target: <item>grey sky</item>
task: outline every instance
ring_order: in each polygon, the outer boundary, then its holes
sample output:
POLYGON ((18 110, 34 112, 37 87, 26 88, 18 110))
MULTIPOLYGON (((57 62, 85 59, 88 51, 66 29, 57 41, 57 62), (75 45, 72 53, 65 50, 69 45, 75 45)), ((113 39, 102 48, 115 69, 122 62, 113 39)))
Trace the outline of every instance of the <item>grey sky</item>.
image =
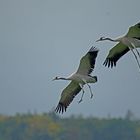
POLYGON ((129 26, 133 25, 140 22, 139 8, 140 2, 139 0, 105 0, 107 1, 99 0, 41 0, 0 0, 0 82, 0 114, 13 114, 17 112, 23 113, 28 111, 47 112, 53 109, 57 105, 62 89, 70 82, 64 81, 59 81, 51 82, 52 78, 56 76, 67 76, 76 70, 79 64, 80 59, 89 49, 92 45, 98 47, 100 51, 98 56, 95 70, 92 75, 98 75, 98 82, 91 87, 94 93, 94 99, 90 101, 90 94, 86 86, 86 93, 84 97, 84 101, 80 104, 77 103, 80 97, 80 95, 76 97, 64 116, 68 116, 72 114, 82 114, 86 116, 92 115, 96 116, 105 117, 109 113, 113 116, 124 116, 124 115, 128 109, 132 110, 137 117, 140 117, 140 111, 139 107, 140 101, 140 75, 138 71, 138 68, 133 56, 129 53, 120 59, 116 68, 110 69, 106 68, 102 65, 109 50, 115 43, 108 42, 94 43, 95 40, 102 36, 117 37, 126 33, 129 26))

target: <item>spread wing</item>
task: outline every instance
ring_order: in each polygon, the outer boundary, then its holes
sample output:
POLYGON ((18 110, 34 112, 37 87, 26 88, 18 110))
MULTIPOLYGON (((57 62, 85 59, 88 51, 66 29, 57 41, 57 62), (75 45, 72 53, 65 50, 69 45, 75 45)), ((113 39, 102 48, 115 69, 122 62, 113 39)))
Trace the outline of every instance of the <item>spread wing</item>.
POLYGON ((130 27, 127 34, 125 35, 129 37, 140 38, 140 23, 138 23, 135 25, 130 27))
MULTIPOLYGON (((110 50, 108 55, 104 63, 103 63, 104 65, 109 67, 112 66, 110 67, 116 66, 116 62, 125 54, 129 51, 129 48, 123 44, 122 43, 118 43, 117 45, 110 50)), ((140 23, 138 23, 135 25, 130 27, 127 34, 126 33, 126 37, 130 37, 135 38, 140 40, 140 23)))
POLYGON ((73 81, 71 81, 71 82, 62 92, 60 100, 55 110, 55 111, 60 113, 66 111, 66 110, 69 105, 73 100, 76 95, 81 91, 81 88, 78 83, 77 83, 73 81))
POLYGON ((91 47, 91 48, 87 53, 86 55, 81 58, 79 67, 77 71, 77 73, 85 75, 89 75, 93 70, 95 66, 95 63, 97 55, 99 50, 97 48, 93 47, 91 47))
POLYGON ((110 67, 111 65, 111 69, 113 66, 116 66, 116 62, 125 54, 129 51, 129 48, 121 43, 118 43, 117 45, 110 50, 108 55, 106 59, 103 64, 104 65, 110 67))

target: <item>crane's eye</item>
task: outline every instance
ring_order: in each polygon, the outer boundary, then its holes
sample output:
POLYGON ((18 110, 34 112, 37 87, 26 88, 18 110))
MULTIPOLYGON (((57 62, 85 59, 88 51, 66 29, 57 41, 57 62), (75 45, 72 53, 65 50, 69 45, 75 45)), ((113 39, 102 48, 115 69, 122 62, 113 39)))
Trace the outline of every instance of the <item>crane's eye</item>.
POLYGON ((58 77, 57 75, 55 78, 56 80, 60 78, 58 77))
POLYGON ((100 40, 103 40, 104 38, 105 37, 101 37, 100 40))

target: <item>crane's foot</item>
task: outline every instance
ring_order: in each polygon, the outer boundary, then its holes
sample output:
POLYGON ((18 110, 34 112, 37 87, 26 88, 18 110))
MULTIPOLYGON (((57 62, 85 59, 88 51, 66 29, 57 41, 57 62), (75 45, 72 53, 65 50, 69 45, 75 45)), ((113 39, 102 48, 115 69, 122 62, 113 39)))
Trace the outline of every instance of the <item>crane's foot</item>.
POLYGON ((80 99, 78 102, 79 103, 81 103, 83 100, 84 92, 85 94, 83 87, 82 90, 83 91, 80 99))
POLYGON ((93 98, 93 94, 92 93, 90 98, 92 99, 93 98))
POLYGON ((77 102, 80 103, 84 100, 81 99, 77 102))

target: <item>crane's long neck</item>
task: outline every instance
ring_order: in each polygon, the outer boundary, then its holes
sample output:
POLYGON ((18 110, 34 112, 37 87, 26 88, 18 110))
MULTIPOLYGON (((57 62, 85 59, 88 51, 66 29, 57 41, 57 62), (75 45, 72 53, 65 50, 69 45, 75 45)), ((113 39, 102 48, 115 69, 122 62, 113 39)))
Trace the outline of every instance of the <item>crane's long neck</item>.
POLYGON ((69 78, 63 77, 59 77, 58 80, 71 80, 69 78))
POLYGON ((107 38, 102 39, 104 40, 108 40, 114 42, 119 42, 121 40, 119 39, 112 39, 107 37, 107 38))

